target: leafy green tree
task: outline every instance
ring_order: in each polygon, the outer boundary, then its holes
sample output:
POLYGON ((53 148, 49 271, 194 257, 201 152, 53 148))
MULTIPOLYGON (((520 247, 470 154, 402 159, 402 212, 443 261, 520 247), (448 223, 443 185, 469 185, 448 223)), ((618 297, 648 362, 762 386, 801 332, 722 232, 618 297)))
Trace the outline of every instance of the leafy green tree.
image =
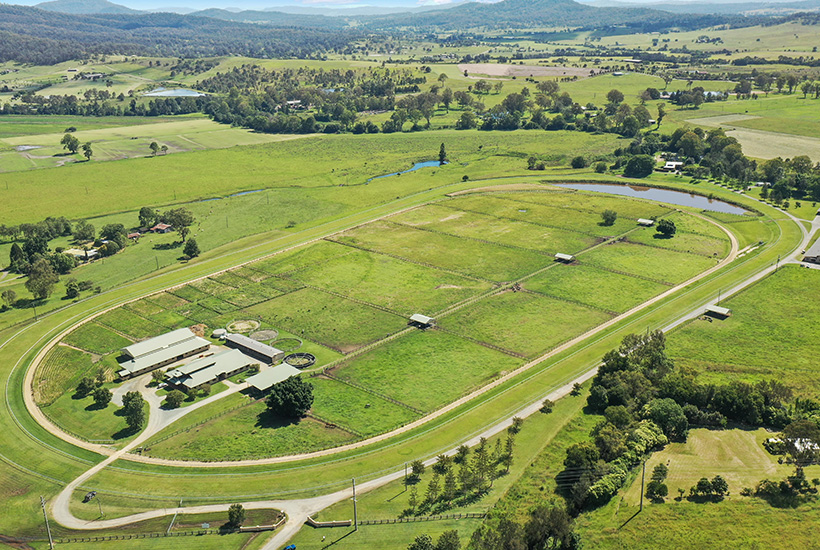
POLYGON ((720 475, 716 475, 711 482, 711 486, 713 495, 718 498, 723 498, 728 492, 728 484, 724 478, 720 475))
POLYGON ((292 376, 287 379, 274 385, 271 390, 266 402, 268 410, 280 417, 293 418, 301 418, 305 416, 312 406, 314 397, 312 384, 304 381, 298 376, 292 376))
POLYGON ((160 369, 157 369, 151 372, 152 383, 153 381, 156 385, 164 381, 166 376, 164 372, 160 369))
POLYGON ((79 284, 77 280, 72 278, 67 280, 65 285, 66 289, 66 297, 70 299, 76 298, 80 295, 79 284))
POLYGON ((76 392, 79 397, 84 397, 92 393, 97 387, 95 380, 91 377, 83 377, 78 384, 76 388, 76 392))
POLYGON ((411 464, 411 477, 417 479, 425 473, 426 468, 424 464, 421 460, 414 460, 411 464))
POLYGON ((96 233, 94 225, 91 224, 84 220, 80 220, 74 227, 73 236, 76 242, 83 242, 90 241, 94 239, 96 233))
POLYGON ((435 550, 461 550, 461 543, 457 530, 449 530, 442 533, 436 543, 435 550))
POLYGON ((72 154, 76 154, 80 147, 80 141, 72 134, 66 133, 63 137, 60 142, 64 149, 68 150, 72 154))
POLYGON ((146 419, 144 408, 144 400, 141 394, 136 391, 129 391, 123 397, 123 404, 122 411, 129 429, 133 431, 139 430, 143 425, 146 419))
POLYGON ((441 166, 447 162, 447 155, 444 142, 443 144, 442 142, 440 147, 439 154, 439 162, 441 166))
POLYGON ((228 512, 228 524, 232 527, 236 528, 240 527, 246 518, 246 514, 243 506, 238 503, 230 505, 228 512))
POLYGON ((93 151, 92 146, 90 142, 88 142, 82 145, 83 156, 86 158, 86 161, 90 161, 93 155, 93 151))
POLYGON ((434 473, 429 482, 426 493, 425 499, 431 506, 439 499, 441 490, 440 483, 440 476, 436 473, 434 473))
POLYGON ((40 259, 31 265, 25 287, 33 294, 36 299, 41 300, 49 297, 59 279, 50 262, 45 259, 40 259))
POLYGON ((59 274, 68 274, 77 264, 77 260, 72 256, 62 253, 56 253, 48 256, 48 260, 55 271, 59 274))
POLYGON ((603 225, 608 226, 612 226, 615 222, 617 218, 617 212, 610 209, 606 209, 601 213, 602 221, 603 225))
POLYGON ((119 223, 112 224, 105 224, 100 231, 100 239, 114 242, 119 246, 119 250, 125 247, 127 240, 127 232, 123 224, 119 223))
POLYGON ((187 398, 186 394, 179 390, 176 389, 171 391, 166 395, 165 404, 167 408, 171 409, 175 409, 180 407, 183 402, 187 398))
POLYGON ((99 408, 105 408, 111 401, 113 396, 112 392, 108 389, 103 387, 99 387, 93 391, 93 398, 95 405, 99 408))
POLYGON ((532 549, 557 549, 569 550, 575 547, 573 533, 572 518, 563 507, 541 505, 532 510, 528 521, 525 526, 524 531, 528 547, 532 549))
POLYGON ((165 212, 161 215, 161 219, 166 223, 170 224, 181 236, 183 242, 184 242, 195 220, 194 216, 190 210, 184 207, 180 207, 165 212))
POLYGON ((665 398, 663 399, 655 399, 646 404, 643 411, 643 416, 651 420, 665 432, 663 433, 671 439, 685 440, 689 427, 688 421, 683 411, 682 407, 671 398, 665 398))
POLYGON ((470 449, 465 445, 460 445, 457 449, 454 458, 454 462, 458 464, 463 464, 467 459, 470 453, 470 449))
POLYGON ((28 268, 28 258, 20 245, 16 242, 11 245, 9 258, 10 260, 10 269, 15 272, 22 272, 28 268))
POLYGON ((552 412, 554 408, 554 402, 549 399, 545 399, 542 403, 542 406, 539 411, 545 414, 548 414, 552 412))
POLYGON ((657 502, 662 502, 665 497, 668 496, 668 488, 666 484, 661 481, 651 480, 646 487, 645 496, 652 501, 657 502))
POLYGON ((668 467, 663 463, 658 463, 654 468, 651 477, 652 480, 663 482, 667 478, 668 472, 668 467))
POLYGON ((202 384, 204 385, 200 386, 199 391, 200 396, 206 397, 211 394, 212 388, 210 384, 202 384))
POLYGON ((672 237, 676 232, 676 226, 673 220, 663 219, 658 222, 656 226, 656 232, 666 237, 672 237))
POLYGON ((156 156, 156 155, 160 148, 157 142, 153 141, 149 146, 149 148, 151 151, 152 156, 156 156))
POLYGON ((422 534, 417 536, 413 542, 408 546, 408 550, 435 550, 433 539, 427 534, 422 534))
POLYGON ((616 89, 611 89, 607 94, 607 99, 610 103, 615 104, 621 104, 624 100, 624 94, 616 89))
POLYGON ((654 169, 655 162, 652 156, 648 155, 636 155, 629 159, 624 170, 624 176, 632 178, 642 178, 651 174, 654 169))
POLYGON ((197 242, 194 238, 190 238, 186 243, 183 249, 184 255, 190 258, 196 257, 200 254, 200 250, 198 246, 197 242))
POLYGON ((575 169, 580 169, 584 168, 588 166, 588 162, 584 156, 575 156, 571 161, 571 167, 575 169))
POLYGON ((139 212, 138 216, 139 220, 139 224, 141 228, 149 228, 155 225, 156 221, 158 217, 156 211, 149 207, 142 207, 139 212))
POLYGON ((0 297, 4 303, 5 307, 13 307, 17 300, 17 295, 15 291, 11 289, 8 289, 3 291, 0 295, 0 297))

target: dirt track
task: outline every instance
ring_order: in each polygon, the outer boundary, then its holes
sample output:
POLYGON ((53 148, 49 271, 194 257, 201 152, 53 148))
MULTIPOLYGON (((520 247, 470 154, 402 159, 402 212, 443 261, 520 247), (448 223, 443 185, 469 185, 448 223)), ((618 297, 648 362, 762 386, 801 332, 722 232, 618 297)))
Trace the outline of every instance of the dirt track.
POLYGON ((570 77, 587 78, 591 75, 591 70, 587 68, 583 68, 559 66, 517 65, 509 64, 497 64, 488 63, 484 64, 458 64, 459 71, 468 71, 468 75, 485 75, 493 77, 527 77, 531 76, 536 77, 570 77))

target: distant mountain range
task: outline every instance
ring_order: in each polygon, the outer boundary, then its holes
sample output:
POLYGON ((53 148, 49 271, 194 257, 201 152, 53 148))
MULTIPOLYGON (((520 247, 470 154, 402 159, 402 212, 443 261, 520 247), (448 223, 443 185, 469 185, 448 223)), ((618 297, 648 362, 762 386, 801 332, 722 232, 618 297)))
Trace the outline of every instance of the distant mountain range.
POLYGON ((54 0, 37 4, 35 7, 43 10, 71 14, 136 14, 141 12, 106 0, 54 0))
POLYGON ((815 11, 820 9, 820 0, 808 0, 777 2, 750 2, 746 1, 734 2, 662 2, 640 3, 612 0, 597 0, 581 1, 587 5, 598 7, 637 7, 650 8, 675 13, 698 14, 751 15, 784 15, 793 13, 815 11))

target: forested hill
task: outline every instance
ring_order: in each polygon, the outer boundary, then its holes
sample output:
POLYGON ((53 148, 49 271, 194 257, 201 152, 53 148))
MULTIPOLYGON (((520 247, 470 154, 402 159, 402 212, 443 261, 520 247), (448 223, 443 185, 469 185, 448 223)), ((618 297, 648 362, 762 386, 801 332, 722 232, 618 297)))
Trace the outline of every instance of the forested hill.
POLYGON ((71 59, 81 58, 94 53, 118 53, 130 55, 199 56, 240 55, 265 58, 276 57, 304 57, 345 48, 351 41, 360 38, 358 31, 304 27, 272 27, 201 17, 164 13, 127 15, 123 14, 96 14, 76 15, 51 12, 29 7, 0 4, 0 62, 11 60, 39 64, 51 64, 71 59))
POLYGON ((52 0, 37 4, 33 7, 44 10, 72 14, 100 14, 104 13, 119 14, 135 14, 140 12, 130 8, 104 0, 52 0))
MULTIPOLYGON (((603 29, 614 26, 626 26, 640 31, 674 28, 694 29, 731 22, 726 16, 672 14, 663 11, 645 8, 595 7, 581 4, 572 0, 505 0, 491 4, 473 2, 445 10, 431 11, 420 14, 400 14, 378 18, 370 23, 372 27, 383 28, 445 29, 450 30, 516 28, 521 29, 566 27, 603 29)), ((743 24, 743 19, 738 17, 736 22, 743 24)))
POLYGON ((195 12, 190 15, 229 21, 248 23, 259 23, 268 25, 309 27, 322 28, 341 28, 347 26, 347 20, 343 17, 330 17, 313 14, 297 14, 274 11, 260 11, 248 10, 236 12, 215 8, 195 12))

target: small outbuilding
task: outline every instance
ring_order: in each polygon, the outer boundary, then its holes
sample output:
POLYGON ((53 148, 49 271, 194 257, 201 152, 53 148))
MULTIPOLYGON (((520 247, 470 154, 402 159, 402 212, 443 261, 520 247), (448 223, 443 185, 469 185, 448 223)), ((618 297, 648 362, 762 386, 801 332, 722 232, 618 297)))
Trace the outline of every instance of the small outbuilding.
POLYGON ((212 331, 211 337, 214 338, 221 339, 225 339, 228 333, 229 332, 225 329, 223 328, 219 328, 212 331))
POLYGON ((575 256, 573 255, 562 253, 558 253, 556 254, 555 255, 555 260, 560 262, 569 263, 575 261, 575 256))
POLYGON ((436 326, 436 319, 431 317, 426 316, 422 314, 417 314, 412 315, 409 319, 408 325, 413 326, 424 329, 436 326))
POLYGON ((158 223, 149 230, 155 233, 167 233, 171 231, 173 229, 171 225, 163 223, 158 223))
POLYGON ((649 227, 654 225, 655 221, 651 219, 649 219, 639 218, 637 221, 638 225, 645 226, 649 227))
POLYGON ((255 375, 247 378, 247 383, 258 392, 266 392, 274 385, 300 373, 299 369, 285 363, 283 363, 270 368, 265 368, 255 375))
POLYGON ((723 319, 730 317, 732 313, 731 309, 715 305, 708 305, 705 309, 705 314, 712 317, 723 319))

